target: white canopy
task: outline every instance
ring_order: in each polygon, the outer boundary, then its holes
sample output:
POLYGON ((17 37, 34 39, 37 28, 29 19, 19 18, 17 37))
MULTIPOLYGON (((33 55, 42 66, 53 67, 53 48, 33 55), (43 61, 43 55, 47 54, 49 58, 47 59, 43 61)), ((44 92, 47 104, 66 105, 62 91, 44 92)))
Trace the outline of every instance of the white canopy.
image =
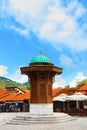
MULTIPOLYGON (((76 101, 77 110, 79 107, 79 103, 77 102, 87 100, 87 96, 80 92, 77 92, 72 95, 70 95, 70 96, 64 93, 61 94, 56 97, 53 98, 53 101, 63 101, 61 102, 70 101, 76 101)), ((65 105, 63 105, 64 107, 62 108, 65 108, 65 105)))
POLYGON ((69 96, 69 100, 73 100, 78 101, 86 100, 87 98, 87 96, 80 92, 76 92, 75 94, 69 96))
POLYGON ((77 92, 72 95, 70 95, 70 96, 64 93, 61 94, 56 97, 53 98, 53 101, 63 101, 63 102, 68 100, 73 101, 71 100, 78 101, 87 100, 87 96, 80 92, 77 92))
POLYGON ((63 102, 69 99, 69 96, 67 94, 63 93, 59 95, 58 96, 53 98, 53 101, 62 101, 63 102))

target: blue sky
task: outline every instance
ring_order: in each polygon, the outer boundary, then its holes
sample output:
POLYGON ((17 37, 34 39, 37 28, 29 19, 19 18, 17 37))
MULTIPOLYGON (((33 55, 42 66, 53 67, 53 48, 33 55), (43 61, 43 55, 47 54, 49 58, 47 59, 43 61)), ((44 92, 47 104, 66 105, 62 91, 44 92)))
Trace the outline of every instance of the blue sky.
POLYGON ((87 63, 86 59, 87 55, 87 1, 85 0, 0 0, 0 76, 4 76, 14 80, 18 82, 23 82, 27 81, 27 77, 20 74, 20 70, 19 72, 21 66, 28 66, 29 63, 34 56, 40 53, 40 49, 42 49, 43 54, 46 54, 51 60, 55 65, 63 68, 63 75, 55 77, 56 83, 53 83, 58 87, 68 84, 75 86, 75 82, 78 80, 82 79, 87 78, 87 63))

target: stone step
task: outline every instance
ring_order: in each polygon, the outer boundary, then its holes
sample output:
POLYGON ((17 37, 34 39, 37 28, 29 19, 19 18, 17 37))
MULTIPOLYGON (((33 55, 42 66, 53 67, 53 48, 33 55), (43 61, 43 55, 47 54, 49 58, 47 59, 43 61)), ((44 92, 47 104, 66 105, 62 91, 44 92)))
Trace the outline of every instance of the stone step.
POLYGON ((10 125, 8 124, 13 125, 29 125, 34 124, 32 125, 37 124, 46 124, 59 123, 71 121, 73 120, 62 120, 60 121, 45 121, 41 122, 35 121, 21 122, 12 122, 14 121, 10 122, 6 122, 5 124, 7 124, 10 125))
POLYGON ((30 115, 30 118, 28 114, 28 116, 18 116, 8 119, 7 119, 4 121, 6 125, 7 124, 20 125, 26 125, 33 124, 37 124, 44 123, 42 124, 47 123, 45 124, 50 123, 57 123, 69 121, 71 121, 77 119, 68 115, 56 116, 45 116, 37 117, 39 116, 35 117, 31 117, 30 115))
POLYGON ((68 117, 68 119, 72 117, 65 116, 59 117, 25 117, 19 116, 21 117, 15 117, 11 119, 14 120, 21 120, 19 121, 26 120, 24 121, 28 120, 26 121, 31 120, 36 120, 40 121, 47 120, 56 120, 61 119, 59 120, 63 119, 67 119, 68 117))
POLYGON ((39 121, 41 122, 35 121, 25 121, 27 122, 23 121, 24 122, 12 121, 7 122, 4 124, 8 124, 19 125, 23 125, 36 124, 42 124, 40 123, 44 124, 57 123, 65 122, 75 120, 73 119, 70 119, 66 120, 62 120, 50 121, 39 121))

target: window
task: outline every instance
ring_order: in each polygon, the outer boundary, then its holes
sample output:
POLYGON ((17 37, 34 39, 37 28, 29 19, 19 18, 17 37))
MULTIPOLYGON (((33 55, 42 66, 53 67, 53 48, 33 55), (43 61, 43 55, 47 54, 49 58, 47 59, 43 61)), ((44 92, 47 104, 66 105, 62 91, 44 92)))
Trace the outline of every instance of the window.
POLYGON ((40 84, 40 95, 42 96, 46 95, 45 85, 44 84, 40 84))

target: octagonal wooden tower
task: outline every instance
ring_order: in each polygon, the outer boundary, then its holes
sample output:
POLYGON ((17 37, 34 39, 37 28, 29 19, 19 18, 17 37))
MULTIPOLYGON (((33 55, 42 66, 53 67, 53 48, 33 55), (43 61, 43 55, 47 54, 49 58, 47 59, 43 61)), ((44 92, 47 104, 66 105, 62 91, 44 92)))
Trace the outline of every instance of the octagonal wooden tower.
POLYGON ((29 66, 25 67, 21 67, 20 69, 22 74, 26 74, 28 77, 31 87, 31 91, 30 108, 30 113, 33 114, 39 115, 46 114, 44 115, 48 114, 52 114, 53 112, 52 95, 52 86, 53 80, 55 75, 58 74, 58 75, 62 73, 62 68, 56 67, 46 55, 40 54, 32 58, 31 62, 30 62, 29 66))

